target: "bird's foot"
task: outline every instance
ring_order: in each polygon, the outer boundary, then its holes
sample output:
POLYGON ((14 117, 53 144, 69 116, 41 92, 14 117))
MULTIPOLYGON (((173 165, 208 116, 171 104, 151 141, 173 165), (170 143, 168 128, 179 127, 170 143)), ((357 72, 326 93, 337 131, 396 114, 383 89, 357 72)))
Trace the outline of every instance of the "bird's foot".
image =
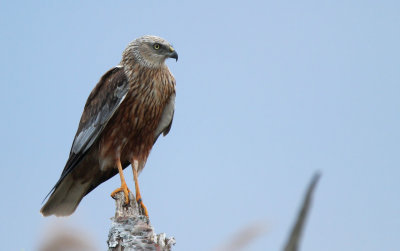
POLYGON ((128 205, 130 201, 129 199, 129 195, 130 191, 127 186, 125 182, 122 183, 120 188, 118 188, 111 193, 111 197, 113 197, 114 199, 115 194, 121 191, 125 192, 124 193, 125 199, 125 204, 128 205))
POLYGON ((137 203, 140 208, 141 206, 141 208, 143 215, 145 215, 147 218, 148 216, 149 218, 147 209, 143 202, 141 197, 137 195, 136 198, 137 203))

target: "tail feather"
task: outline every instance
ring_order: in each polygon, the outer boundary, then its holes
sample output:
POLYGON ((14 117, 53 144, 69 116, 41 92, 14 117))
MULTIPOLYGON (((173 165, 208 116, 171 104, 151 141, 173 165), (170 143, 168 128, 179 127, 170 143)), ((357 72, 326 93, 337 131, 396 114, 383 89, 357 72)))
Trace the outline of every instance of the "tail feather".
POLYGON ((73 178, 72 175, 67 175, 62 181, 55 189, 48 200, 45 204, 40 211, 43 216, 48 216, 52 215, 61 216, 68 216, 72 214, 76 209, 82 199, 87 193, 90 186, 90 182, 81 184, 81 183, 73 178))

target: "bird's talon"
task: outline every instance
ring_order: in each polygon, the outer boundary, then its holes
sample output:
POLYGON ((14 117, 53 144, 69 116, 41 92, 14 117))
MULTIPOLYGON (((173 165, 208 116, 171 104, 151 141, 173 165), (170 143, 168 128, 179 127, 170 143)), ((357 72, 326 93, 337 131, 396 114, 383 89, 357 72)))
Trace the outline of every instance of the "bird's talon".
POLYGON ((111 193, 111 197, 113 197, 114 198, 117 193, 121 191, 125 192, 124 193, 125 200, 125 204, 128 205, 130 201, 129 199, 129 195, 130 191, 126 184, 122 184, 120 188, 118 188, 111 193))
POLYGON ((148 216, 149 218, 147 209, 143 202, 141 197, 137 197, 136 201, 137 201, 138 206, 140 206, 142 210, 142 212, 147 218, 148 216))

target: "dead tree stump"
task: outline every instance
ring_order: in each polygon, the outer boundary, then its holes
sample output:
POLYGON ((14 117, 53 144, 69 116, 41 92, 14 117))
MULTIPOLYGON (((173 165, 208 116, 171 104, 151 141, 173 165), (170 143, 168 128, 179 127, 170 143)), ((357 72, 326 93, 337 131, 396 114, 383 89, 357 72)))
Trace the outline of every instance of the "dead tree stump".
POLYGON ((109 251, 170 251, 175 242, 174 237, 168 237, 163 233, 156 235, 152 226, 148 218, 142 214, 132 193, 129 194, 130 200, 130 205, 124 205, 124 196, 123 192, 120 192, 115 195, 116 207, 115 217, 111 218, 112 222, 107 242, 109 251))

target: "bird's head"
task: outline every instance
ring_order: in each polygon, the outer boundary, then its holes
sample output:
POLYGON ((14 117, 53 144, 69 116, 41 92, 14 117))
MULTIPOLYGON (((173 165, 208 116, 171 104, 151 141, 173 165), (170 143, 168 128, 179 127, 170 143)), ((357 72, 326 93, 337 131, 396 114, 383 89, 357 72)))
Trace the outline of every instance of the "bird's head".
POLYGON ((123 61, 131 61, 132 59, 142 65, 147 67, 156 68, 162 66, 167 58, 173 58, 178 60, 178 54, 174 49, 169 42, 159 37, 155 36, 146 35, 139 38, 131 42, 127 47, 123 53, 123 61))

